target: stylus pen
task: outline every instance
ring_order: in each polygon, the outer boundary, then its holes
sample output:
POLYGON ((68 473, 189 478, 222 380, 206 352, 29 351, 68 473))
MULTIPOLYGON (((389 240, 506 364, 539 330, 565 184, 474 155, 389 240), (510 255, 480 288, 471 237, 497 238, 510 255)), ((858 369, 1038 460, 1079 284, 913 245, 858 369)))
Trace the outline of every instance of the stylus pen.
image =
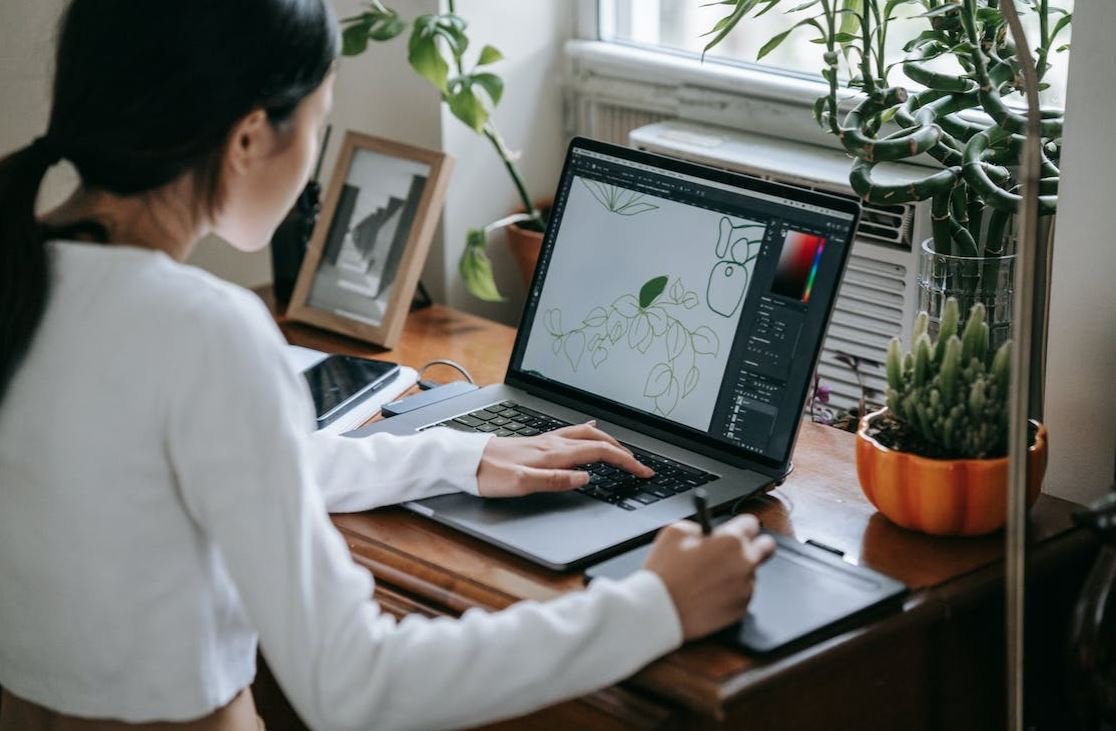
POLYGON ((696 487, 693 493, 696 513, 701 526, 703 535, 707 536, 711 534, 712 530, 712 526, 706 491, 701 487, 696 487))

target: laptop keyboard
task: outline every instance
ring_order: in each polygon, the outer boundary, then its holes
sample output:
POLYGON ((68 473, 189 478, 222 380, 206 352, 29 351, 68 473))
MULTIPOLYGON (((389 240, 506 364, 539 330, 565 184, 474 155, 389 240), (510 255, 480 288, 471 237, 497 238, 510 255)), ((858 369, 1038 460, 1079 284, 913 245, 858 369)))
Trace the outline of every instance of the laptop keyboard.
MULTIPOLYGON (((650 479, 639 478, 619 468, 603 462, 578 466, 574 469, 589 472, 590 482, 578 490, 583 494, 626 510, 633 510, 685 492, 719 478, 715 475, 630 445, 625 444, 642 463, 652 468, 656 474, 650 479)), ((532 436, 571 424, 510 401, 504 401, 434 425, 462 431, 490 433, 502 437, 532 436)))

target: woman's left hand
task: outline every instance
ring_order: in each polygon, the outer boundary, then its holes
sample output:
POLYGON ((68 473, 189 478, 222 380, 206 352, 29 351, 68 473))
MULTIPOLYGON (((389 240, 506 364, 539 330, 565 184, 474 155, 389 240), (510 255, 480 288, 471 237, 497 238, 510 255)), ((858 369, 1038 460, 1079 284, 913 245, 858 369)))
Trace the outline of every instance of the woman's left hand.
POLYGON ((610 436, 595 427, 595 421, 567 427, 532 437, 497 437, 490 440, 484 450, 477 474, 479 494, 484 497, 515 497, 537 492, 554 492, 572 490, 587 484, 589 477, 587 472, 570 469, 579 465, 603 461, 643 478, 651 478, 655 473, 636 459, 631 452, 610 436))

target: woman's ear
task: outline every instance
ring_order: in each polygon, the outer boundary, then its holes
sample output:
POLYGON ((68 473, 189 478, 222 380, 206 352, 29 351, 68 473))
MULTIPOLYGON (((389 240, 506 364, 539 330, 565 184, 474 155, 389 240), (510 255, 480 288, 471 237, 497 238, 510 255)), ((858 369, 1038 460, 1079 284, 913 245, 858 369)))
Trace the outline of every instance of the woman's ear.
POLYGON ((269 122, 266 112, 261 109, 256 109, 244 117, 234 125, 230 135, 230 141, 226 153, 226 161, 231 171, 237 174, 246 174, 258 160, 268 157, 273 152, 275 131, 269 122))

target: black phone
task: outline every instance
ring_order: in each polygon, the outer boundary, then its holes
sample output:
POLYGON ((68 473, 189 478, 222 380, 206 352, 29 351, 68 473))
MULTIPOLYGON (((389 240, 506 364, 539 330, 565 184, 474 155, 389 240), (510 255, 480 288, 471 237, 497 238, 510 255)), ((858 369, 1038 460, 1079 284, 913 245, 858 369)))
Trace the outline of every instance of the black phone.
POLYGON ((302 373, 309 385, 315 406, 318 428, 324 427, 347 412, 369 395, 389 384, 400 371, 398 364, 346 355, 331 355, 302 373))

